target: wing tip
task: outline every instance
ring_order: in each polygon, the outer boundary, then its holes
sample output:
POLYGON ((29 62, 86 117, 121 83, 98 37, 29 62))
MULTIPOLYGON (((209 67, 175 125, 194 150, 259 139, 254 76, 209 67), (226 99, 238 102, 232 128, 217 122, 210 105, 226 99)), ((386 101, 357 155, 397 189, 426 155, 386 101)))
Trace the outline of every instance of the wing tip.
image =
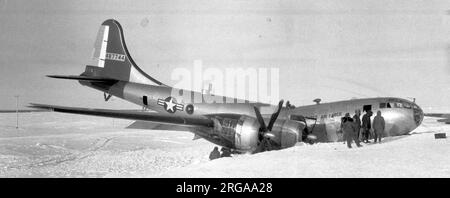
POLYGON ((34 103, 29 103, 29 105, 27 107, 31 108, 40 109, 53 110, 53 108, 49 105, 34 103))

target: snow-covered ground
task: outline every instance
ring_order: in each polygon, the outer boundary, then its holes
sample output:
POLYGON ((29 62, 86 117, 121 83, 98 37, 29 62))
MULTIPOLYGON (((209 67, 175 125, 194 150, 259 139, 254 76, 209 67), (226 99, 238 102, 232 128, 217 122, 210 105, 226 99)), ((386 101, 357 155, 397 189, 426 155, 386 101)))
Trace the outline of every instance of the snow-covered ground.
POLYGON ((268 152, 252 155, 241 155, 209 161, 208 156, 214 145, 202 139, 192 141, 193 134, 187 132, 169 131, 154 131, 131 129, 123 129, 133 121, 96 117, 45 112, 41 113, 28 113, 20 114, 20 129, 15 128, 16 123, 15 114, 0 114, 0 177, 450 177, 450 139, 434 139, 434 133, 441 132, 449 134, 450 126, 438 122, 433 118, 425 118, 424 123, 410 135, 405 136, 385 138, 382 144, 370 144, 360 148, 347 149, 343 143, 321 143, 313 145, 300 144, 295 147, 279 151, 268 152))

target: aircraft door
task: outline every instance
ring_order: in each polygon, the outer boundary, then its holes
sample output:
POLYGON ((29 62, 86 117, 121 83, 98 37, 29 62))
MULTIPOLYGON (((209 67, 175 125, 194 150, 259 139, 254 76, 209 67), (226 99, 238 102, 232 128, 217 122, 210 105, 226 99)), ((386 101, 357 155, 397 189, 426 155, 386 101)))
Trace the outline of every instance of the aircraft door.
POLYGON ((364 105, 363 108, 363 112, 368 112, 369 110, 372 111, 372 105, 364 105))
POLYGON ((143 96, 143 102, 144 106, 147 106, 148 105, 148 101, 147 96, 143 96))

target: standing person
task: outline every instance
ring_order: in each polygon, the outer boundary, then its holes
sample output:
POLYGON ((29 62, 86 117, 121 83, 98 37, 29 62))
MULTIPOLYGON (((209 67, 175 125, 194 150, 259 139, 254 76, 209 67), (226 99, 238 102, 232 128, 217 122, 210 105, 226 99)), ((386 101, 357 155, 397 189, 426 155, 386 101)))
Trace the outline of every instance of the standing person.
POLYGON ((346 138, 347 140, 346 135, 344 131, 344 123, 350 118, 350 114, 348 113, 346 113, 344 117, 341 118, 340 132, 341 136, 339 139, 342 138, 343 143, 345 144, 346 138))
POLYGON ((358 109, 359 110, 355 110, 355 115, 353 117, 354 123, 356 127, 356 138, 359 142, 360 138, 361 122, 360 115, 361 115, 361 111, 358 109))
POLYGON ((356 138, 356 126, 353 121, 353 120, 349 115, 342 125, 344 127, 342 127, 344 134, 345 141, 347 142, 347 146, 348 148, 352 148, 351 144, 352 144, 353 139, 355 139, 355 142, 358 147, 362 147, 361 146, 356 138))
POLYGON ((381 115, 381 111, 377 111, 377 115, 374 117, 373 124, 374 131, 375 135, 374 141, 376 144, 378 138, 379 141, 377 142, 381 143, 381 139, 385 129, 385 121, 383 117, 381 115))
POLYGON ((364 135, 363 140, 365 143, 369 143, 369 138, 371 126, 371 122, 370 117, 372 116, 372 112, 373 111, 369 110, 365 112, 367 113, 365 114, 364 114, 362 119, 363 135, 364 135))

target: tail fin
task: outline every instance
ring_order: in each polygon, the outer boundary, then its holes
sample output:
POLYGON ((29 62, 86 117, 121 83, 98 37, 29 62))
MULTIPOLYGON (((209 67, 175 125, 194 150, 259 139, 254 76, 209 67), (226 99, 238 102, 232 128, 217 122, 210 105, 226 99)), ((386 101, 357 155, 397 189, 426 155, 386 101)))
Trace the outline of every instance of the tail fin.
POLYGON ((96 67, 87 66, 86 71, 81 75, 100 77, 143 84, 164 85, 141 70, 135 63, 129 53, 125 43, 123 31, 121 25, 116 20, 110 19, 103 22, 98 33, 94 48, 93 58, 96 60, 96 67))

